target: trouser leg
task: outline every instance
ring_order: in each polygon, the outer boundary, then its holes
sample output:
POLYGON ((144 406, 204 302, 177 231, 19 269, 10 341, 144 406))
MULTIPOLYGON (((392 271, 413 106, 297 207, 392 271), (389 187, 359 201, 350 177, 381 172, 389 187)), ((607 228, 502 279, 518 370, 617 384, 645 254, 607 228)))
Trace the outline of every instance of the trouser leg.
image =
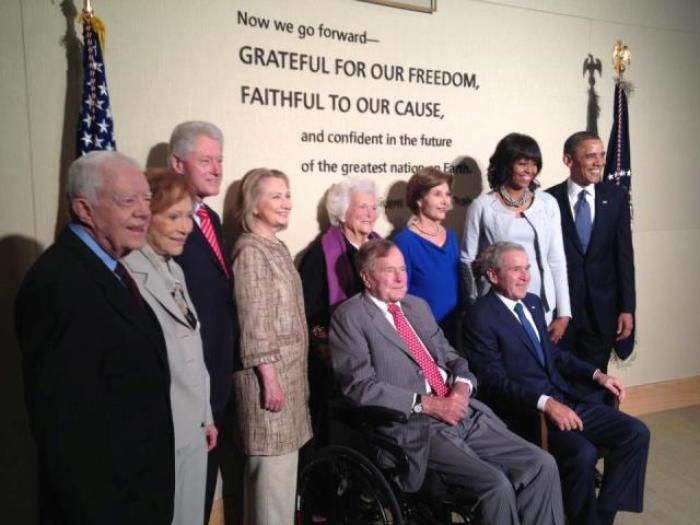
POLYGON ((465 493, 477 501, 477 510, 483 523, 563 524, 564 520, 558 473, 555 462, 549 454, 512 433, 486 406, 472 401, 472 413, 467 421, 455 428, 435 423, 437 436, 431 438, 430 462, 429 467, 443 474, 446 483, 459 484, 465 493))
POLYGON ((246 456, 244 492, 244 524, 249 525, 293 525, 294 521, 298 457, 298 450, 287 454, 275 456, 246 456))
POLYGON ((198 523, 204 513, 207 461, 207 447, 206 438, 202 430, 191 443, 176 451, 175 497, 173 525, 190 525, 198 523))

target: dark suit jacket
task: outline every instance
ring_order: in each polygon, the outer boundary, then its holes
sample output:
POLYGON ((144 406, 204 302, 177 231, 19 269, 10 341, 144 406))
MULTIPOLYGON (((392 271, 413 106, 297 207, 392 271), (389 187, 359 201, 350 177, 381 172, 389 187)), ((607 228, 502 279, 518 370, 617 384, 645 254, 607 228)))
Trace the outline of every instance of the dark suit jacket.
POLYGON ((466 325, 466 352, 479 380, 481 396, 505 419, 511 422, 523 415, 523 409, 536 410, 538 399, 543 393, 561 400, 581 400, 581 394, 565 379, 591 380, 596 368, 566 351, 560 351, 549 338, 541 302, 535 294, 528 294, 523 301, 535 321, 545 356, 545 366, 541 365, 536 356, 535 349, 521 324, 492 290, 469 309, 466 325))
MULTIPOLYGON (((636 304, 633 249, 632 244, 629 193, 623 188, 603 183, 595 184, 595 216, 591 238, 587 252, 583 253, 578 237, 567 194, 567 181, 546 190, 556 198, 560 208, 565 250, 566 254, 572 312, 572 320, 567 330, 575 331, 579 328, 584 317, 584 309, 601 334, 612 336, 616 333, 618 315, 622 312, 634 313, 636 304)), ((633 335, 622 345, 618 345, 617 353, 624 360, 633 350, 633 335)))
MULTIPOLYGON (((222 412, 229 399, 232 388, 232 375, 234 368, 234 355, 238 342, 238 323, 233 296, 233 280, 225 274, 214 252, 195 222, 193 230, 187 239, 182 255, 174 258, 183 269, 187 283, 187 288, 199 316, 205 363, 209 373, 211 385, 210 398, 212 411, 216 414, 222 412)), ((231 261, 223 245, 220 219, 214 211, 207 207, 221 251, 230 274, 231 261)))
MULTIPOLYGON (((425 378, 420 367, 398 333, 368 296, 367 291, 352 297, 338 307, 333 314, 329 337, 332 363, 342 394, 360 406, 383 407, 402 413, 408 421, 393 422, 377 430, 399 445, 406 453, 409 459, 409 471, 406 477, 399 482, 404 490, 413 492, 421 487, 427 469, 430 440, 440 438, 430 433, 431 420, 428 416, 411 414, 415 394, 426 394, 425 378)), ((409 322, 438 365, 449 373, 448 384, 452 383, 457 376, 467 378, 476 388, 476 379, 470 372, 466 361, 452 349, 434 319, 427 303, 418 297, 407 295, 401 302, 402 309, 409 322)))
POLYGON ((121 282, 74 233, 66 229, 29 271, 18 294, 15 311, 17 335, 23 355, 23 364, 28 411, 38 451, 40 475, 40 499, 42 523, 131 524, 170 524, 173 513, 174 470, 173 430, 169 393, 169 372, 163 335, 148 306, 139 307, 121 282))

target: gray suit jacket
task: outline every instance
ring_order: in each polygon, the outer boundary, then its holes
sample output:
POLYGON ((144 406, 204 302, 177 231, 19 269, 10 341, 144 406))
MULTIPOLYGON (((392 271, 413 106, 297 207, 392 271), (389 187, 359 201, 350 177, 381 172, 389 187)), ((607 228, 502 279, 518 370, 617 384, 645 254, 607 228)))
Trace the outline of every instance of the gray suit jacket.
MULTIPOLYGON (((431 439, 441 439, 440 434, 431 431, 431 417, 411 413, 415 394, 426 394, 426 382, 420 366, 394 328, 365 292, 354 296, 337 308, 332 317, 330 333, 331 360, 336 377, 343 395, 359 405, 388 408, 403 413, 408 420, 393 422, 376 430, 402 447, 409 459, 409 471, 405 479, 398 480, 403 489, 412 492, 419 489, 425 476, 431 439)), ((427 303, 418 297, 407 295, 400 303, 405 316, 438 365, 448 373, 448 385, 452 384, 457 376, 470 380, 475 389, 476 379, 469 370, 466 360, 459 356, 450 346, 436 322, 427 303)))
MULTIPOLYGON (((202 425, 214 424, 209 400, 210 390, 209 374, 204 363, 199 323, 196 328, 192 329, 174 299, 164 279, 144 254, 142 250, 133 251, 122 260, 136 282, 143 297, 155 314, 162 329, 166 344, 171 380, 170 393, 175 436, 175 449, 178 450, 187 445, 202 432, 202 425)), ((197 315, 186 288, 185 278, 181 268, 174 260, 170 260, 169 265, 174 277, 183 284, 187 301, 191 310, 197 315)))

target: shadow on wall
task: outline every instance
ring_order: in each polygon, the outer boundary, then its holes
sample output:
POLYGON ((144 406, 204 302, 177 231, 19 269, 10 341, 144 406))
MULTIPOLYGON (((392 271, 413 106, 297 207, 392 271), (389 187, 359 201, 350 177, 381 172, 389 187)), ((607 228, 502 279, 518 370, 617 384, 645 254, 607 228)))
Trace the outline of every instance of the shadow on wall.
POLYGON ((0 427, 0 484, 3 488, 0 492, 0 514, 4 523, 36 523, 38 519, 37 512, 37 495, 36 460, 34 442, 30 432, 24 397, 20 351, 14 332, 14 316, 13 311, 15 298, 25 273, 43 250, 42 246, 34 240, 20 236, 8 236, 0 239, 0 291, 0 365, 0 411, 3 415, 3 423, 0 427))
POLYGON ((233 182, 228 188, 225 195, 223 207, 222 226, 222 231, 224 246, 228 253, 231 254, 236 241, 243 232, 238 214, 240 208, 242 179, 233 182))
MULTIPOLYGON (((81 65, 82 59, 82 45, 75 31, 75 23, 78 13, 73 0, 63 0, 60 5, 61 10, 66 22, 66 32, 60 44, 65 48, 66 66, 66 88, 64 100, 64 108, 59 169, 59 188, 64 188, 68 167, 76 157, 77 147, 77 129, 79 112, 81 103, 82 79, 81 65)), ((67 204, 60 190, 54 233, 54 239, 61 232, 68 222, 67 204)))
POLYGON ((153 146, 149 151, 146 162, 146 171, 150 171, 162 169, 170 169, 169 156, 169 147, 168 143, 162 142, 153 146))
POLYGON ((330 186, 324 193, 317 204, 316 211, 316 218, 318 225, 318 232, 305 248, 304 248, 294 256, 294 264, 298 269, 305 255, 314 243, 318 242, 323 233, 329 228, 331 224, 326 206, 326 201, 328 193, 330 190, 330 186))
POLYGON ((469 156, 459 156, 452 163, 452 171, 454 178, 452 187, 453 201, 453 207, 448 213, 444 222, 445 226, 455 231, 461 244, 462 237, 467 210, 472 201, 483 192, 482 174, 475 160, 469 156))
POLYGON ((406 227, 407 223, 411 216, 411 211, 406 207, 405 202, 407 183, 406 181, 397 181, 390 186, 385 197, 379 199, 379 205, 383 207, 385 215, 392 228, 385 238, 392 239, 402 230, 406 227))

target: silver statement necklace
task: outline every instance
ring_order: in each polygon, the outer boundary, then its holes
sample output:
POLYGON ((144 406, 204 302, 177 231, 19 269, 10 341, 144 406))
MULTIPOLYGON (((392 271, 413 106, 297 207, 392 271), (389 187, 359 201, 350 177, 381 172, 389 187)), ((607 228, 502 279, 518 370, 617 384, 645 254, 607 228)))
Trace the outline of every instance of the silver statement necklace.
POLYGON ((510 207, 517 208, 521 208, 526 203, 530 196, 531 191, 527 188, 525 188, 520 198, 514 199, 508 192, 504 186, 500 186, 499 193, 503 200, 506 205, 510 207))

